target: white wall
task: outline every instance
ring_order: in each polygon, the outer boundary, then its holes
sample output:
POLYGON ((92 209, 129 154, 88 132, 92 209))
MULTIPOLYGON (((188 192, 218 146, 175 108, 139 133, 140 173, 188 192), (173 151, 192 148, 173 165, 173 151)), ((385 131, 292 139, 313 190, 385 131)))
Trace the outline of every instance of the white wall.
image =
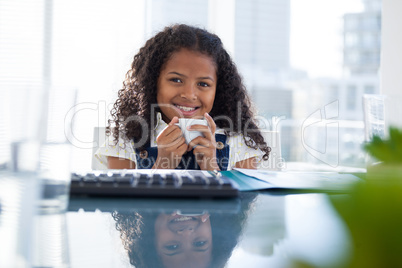
POLYGON ((389 97, 386 104, 386 115, 386 125, 392 124, 402 128, 402 66, 402 0, 383 0, 382 19, 382 35, 381 74, 381 93, 389 97))

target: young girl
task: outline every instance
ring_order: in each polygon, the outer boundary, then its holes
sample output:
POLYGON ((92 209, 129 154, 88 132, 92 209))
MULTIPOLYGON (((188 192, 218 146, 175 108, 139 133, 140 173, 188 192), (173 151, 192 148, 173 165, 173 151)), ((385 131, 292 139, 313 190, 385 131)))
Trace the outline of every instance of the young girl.
POLYGON ((114 126, 107 126, 108 142, 96 152, 96 157, 110 169, 148 168, 173 169, 229 170, 235 167, 256 169, 261 161, 268 159, 270 149, 265 142, 254 120, 249 96, 234 63, 224 48, 219 37, 202 29, 186 25, 174 25, 165 29, 147 41, 135 57, 111 112, 114 126), (196 138, 187 144, 183 136, 183 131, 177 124, 180 118, 204 118, 208 125, 193 125, 186 130, 191 131, 201 131, 203 135, 196 138))

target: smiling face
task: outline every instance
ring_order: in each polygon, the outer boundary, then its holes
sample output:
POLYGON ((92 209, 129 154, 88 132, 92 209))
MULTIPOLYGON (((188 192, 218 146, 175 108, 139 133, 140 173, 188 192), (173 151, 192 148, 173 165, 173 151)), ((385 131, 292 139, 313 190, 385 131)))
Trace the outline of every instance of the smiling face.
POLYGON ((155 241, 157 252, 165 268, 172 267, 208 267, 211 259, 212 249, 212 234, 211 225, 209 219, 209 214, 205 214, 197 216, 190 216, 175 214, 170 215, 164 214, 160 214, 155 223, 155 231, 156 241, 155 241))
POLYGON ((164 121, 169 123, 174 116, 188 118, 202 118, 205 113, 209 113, 212 109, 215 97, 217 81, 216 68, 212 58, 204 54, 186 49, 182 49, 172 55, 162 68, 158 79, 157 90, 157 102, 161 110, 164 121))

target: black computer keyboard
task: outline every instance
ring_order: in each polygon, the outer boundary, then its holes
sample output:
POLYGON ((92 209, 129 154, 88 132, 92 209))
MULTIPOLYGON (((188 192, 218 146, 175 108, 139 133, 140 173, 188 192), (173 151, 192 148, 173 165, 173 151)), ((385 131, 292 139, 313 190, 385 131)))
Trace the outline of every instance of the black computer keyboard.
POLYGON ((115 170, 110 171, 96 171, 84 173, 72 173, 71 180, 70 195, 107 196, 115 196, 144 197, 148 196, 173 197, 234 197, 238 196, 239 192, 236 184, 226 177, 195 170, 183 171, 166 171, 144 170, 125 170, 121 171, 115 170))

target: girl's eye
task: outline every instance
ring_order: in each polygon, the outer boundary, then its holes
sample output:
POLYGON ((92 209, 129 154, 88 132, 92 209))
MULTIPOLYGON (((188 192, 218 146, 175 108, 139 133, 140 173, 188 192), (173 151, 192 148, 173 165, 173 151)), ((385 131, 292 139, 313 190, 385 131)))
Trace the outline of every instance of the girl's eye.
POLYGON ((171 78, 170 81, 177 83, 182 83, 182 80, 178 78, 171 78))
POLYGON ((199 82, 198 85, 202 87, 207 87, 210 85, 204 82, 199 82))
POLYGON ((194 246, 197 247, 202 247, 208 242, 206 241, 196 241, 198 242, 194 242, 194 246))
POLYGON ((166 245, 165 248, 166 249, 170 251, 173 251, 178 249, 179 247, 179 245, 175 244, 171 244, 173 245, 166 245))

